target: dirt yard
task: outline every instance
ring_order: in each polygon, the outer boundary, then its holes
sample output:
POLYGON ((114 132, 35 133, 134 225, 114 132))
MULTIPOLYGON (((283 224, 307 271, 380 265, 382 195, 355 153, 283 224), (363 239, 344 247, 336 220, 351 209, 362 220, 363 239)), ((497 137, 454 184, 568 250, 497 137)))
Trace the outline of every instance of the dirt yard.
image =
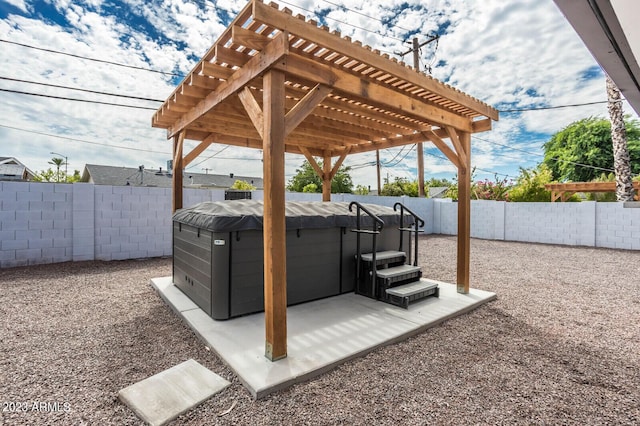
MULTIPOLYGON (((398 344, 388 346, 345 364, 316 379, 254 401, 228 368, 180 321, 151 288, 150 278, 171 275, 171 259, 157 259, 137 261, 69 263, 0 270, 0 315, 2 319, 0 365, 1 424, 140 424, 138 418, 116 398, 118 390, 192 357, 233 384, 229 388, 177 419, 174 424, 281 425, 566 424, 640 424, 640 252, 476 240, 471 241, 471 286, 498 293, 498 300, 398 344), (234 404, 230 413, 219 416, 234 404)), ((427 235, 421 238, 420 264, 426 277, 455 282, 456 238, 427 235)))

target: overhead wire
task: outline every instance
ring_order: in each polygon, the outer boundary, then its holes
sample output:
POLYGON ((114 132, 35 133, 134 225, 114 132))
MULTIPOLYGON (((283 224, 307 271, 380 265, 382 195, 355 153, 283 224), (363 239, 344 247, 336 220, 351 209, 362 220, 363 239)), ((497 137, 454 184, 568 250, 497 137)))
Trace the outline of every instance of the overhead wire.
MULTIPOLYGON (((388 35, 384 35, 367 28, 363 27, 353 24, 334 18, 328 16, 324 16, 323 19, 327 19, 335 22, 355 28, 366 32, 371 33, 383 38, 387 38, 392 39, 398 41, 402 43, 406 42, 406 39, 400 39, 400 38, 388 35)), ((317 13, 312 10, 303 7, 283 0, 279 2, 290 6, 295 7, 304 11, 308 12, 312 14, 318 18, 321 18, 317 13)), ((396 54, 388 51, 381 50, 381 52, 391 54, 396 54)))
MULTIPOLYGON (((356 14, 360 15, 369 19, 377 21, 383 24, 384 25, 388 25, 382 19, 376 18, 366 14, 359 11, 357 11, 346 6, 331 2, 332 1, 325 0, 321 0, 325 3, 327 3, 337 7, 342 8, 356 14)), ((412 32, 416 30, 414 29, 408 29, 396 24, 392 25, 390 25, 390 26, 398 28, 408 32, 412 32)))
MULTIPOLYGON (((388 167, 394 167, 404 161, 406 158, 412 151, 415 148, 416 144, 413 144, 403 157, 393 164, 391 165, 389 165, 389 163, 394 160, 390 160, 392 161, 386 163, 385 166, 388 167)), ((409 145, 404 145, 407 146, 409 145)))
POLYGON ((171 152, 165 152, 161 151, 130 147, 128 146, 114 145, 92 141, 66 136, 57 135, 49 133, 7 125, 0 123, 0 127, 39 135, 44 136, 68 140, 71 141, 89 144, 93 145, 109 147, 110 148, 127 150, 144 152, 160 154, 171 155, 171 152))
MULTIPOLYGON (((110 148, 159 154, 168 155, 172 155, 171 152, 152 150, 140 148, 136 148, 127 146, 115 145, 86 140, 68 136, 59 135, 28 129, 2 124, 0 122, 0 127, 18 131, 66 140, 93 145, 104 146, 110 148)), ((262 159, 245 157, 218 157, 218 159, 230 160, 253 161, 262 161, 262 159)), ((224 150, 231 146, 225 146, 224 150)), ((216 153, 217 156, 222 150, 216 153)))
POLYGON ((401 148, 392 159, 381 163, 387 165, 395 160, 396 158, 404 153, 404 151, 408 145, 405 145, 401 147, 401 148))
MULTIPOLYGON (((615 169, 606 168, 580 163, 568 160, 565 160, 554 157, 550 157, 549 160, 571 164, 579 167, 608 172, 615 173, 615 169)), ((495 145, 529 154, 538 156, 545 157, 545 154, 537 153, 532 152, 502 144, 475 136, 471 137, 494 145, 495 145)), ((493 153, 496 155, 503 156, 499 153, 493 153)))
POLYGON ((95 62, 108 64, 116 66, 162 74, 179 77, 185 77, 181 74, 137 66, 130 65, 107 60, 94 58, 76 54, 69 53, 47 48, 43 48, 13 41, 2 39, 0 39, 0 42, 15 45, 26 48, 47 52, 91 61, 95 62))
POLYGON ((232 145, 227 145, 225 146, 215 153, 201 161, 187 168, 188 169, 194 168, 195 167, 209 160, 215 156, 219 154, 229 148, 232 145))
POLYGON ((9 89, 0 88, 0 91, 5 92, 24 95, 34 96, 48 98, 53 99, 73 101, 80 102, 103 105, 123 107, 137 109, 141 109, 155 111, 158 109, 156 108, 148 107, 132 105, 114 103, 101 101, 82 99, 50 95, 9 89))
POLYGON ((97 94, 116 97, 139 100, 155 102, 164 102, 164 100, 158 99, 119 94, 107 92, 93 90, 80 88, 76 87, 53 84, 49 83, 38 82, 21 79, 13 78, 4 76, 0 76, 0 80, 3 80, 49 87, 71 90, 84 92, 87 93, 97 94))
POLYGON ((501 113, 526 112, 529 111, 545 110, 560 109, 560 108, 575 107, 594 105, 607 103, 609 101, 596 101, 583 103, 560 105, 556 106, 552 106, 534 107, 517 109, 501 110, 497 110, 501 113))

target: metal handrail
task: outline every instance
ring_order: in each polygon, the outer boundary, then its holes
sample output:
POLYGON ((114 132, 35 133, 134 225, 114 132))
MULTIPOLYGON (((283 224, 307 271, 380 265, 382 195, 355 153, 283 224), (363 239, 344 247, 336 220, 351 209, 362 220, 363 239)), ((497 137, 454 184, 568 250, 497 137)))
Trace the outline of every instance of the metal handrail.
MULTIPOLYGON (((411 215, 414 219, 414 230, 408 229, 415 234, 414 255, 413 266, 417 266, 418 250, 418 238, 419 228, 424 227, 425 222, 420 217, 407 207, 397 201, 394 205, 394 211, 397 211, 397 207, 400 206, 400 252, 403 248, 403 234, 407 229, 404 228, 404 213, 405 211, 411 215)), ((410 248, 409 246, 409 251, 411 251, 411 240, 409 240, 410 248)))
POLYGON ((358 233, 357 234, 356 276, 356 282, 355 286, 357 291, 360 282, 361 260, 361 249, 360 234, 366 232, 372 234, 372 277, 371 275, 372 294, 374 298, 378 299, 376 282, 377 282, 376 252, 377 250, 376 237, 384 226, 384 221, 363 206, 359 202, 353 201, 349 205, 349 210, 351 213, 354 205, 357 207, 356 212, 356 229, 351 231, 358 233), (361 217, 360 212, 363 211, 374 220, 373 231, 366 231, 361 229, 361 217))

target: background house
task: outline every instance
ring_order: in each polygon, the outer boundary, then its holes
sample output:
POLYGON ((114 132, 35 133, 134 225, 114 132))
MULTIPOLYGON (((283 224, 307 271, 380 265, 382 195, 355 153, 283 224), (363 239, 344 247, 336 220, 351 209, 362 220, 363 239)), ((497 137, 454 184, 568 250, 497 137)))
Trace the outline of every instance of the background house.
POLYGON ((14 181, 29 181, 34 180, 35 174, 30 170, 22 163, 14 157, 0 157, 0 179, 5 181, 9 180, 14 181))
MULTIPOLYGON (((81 182, 86 182, 98 185, 127 186, 140 186, 172 188, 172 171, 160 169, 147 169, 142 166, 138 167, 122 167, 87 164, 82 174, 81 182)), ((243 181, 250 183, 258 189, 263 189, 263 179, 259 177, 237 176, 232 174, 226 175, 194 173, 184 172, 184 187, 197 187, 227 189, 231 187, 237 179, 243 181)))

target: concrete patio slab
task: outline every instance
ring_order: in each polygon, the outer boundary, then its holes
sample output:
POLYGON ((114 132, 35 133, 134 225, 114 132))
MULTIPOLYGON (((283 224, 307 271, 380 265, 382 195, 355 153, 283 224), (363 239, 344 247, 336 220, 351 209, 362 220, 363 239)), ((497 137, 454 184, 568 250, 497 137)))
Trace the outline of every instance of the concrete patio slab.
POLYGON ((288 339, 287 358, 273 362, 264 357, 264 313, 249 315, 224 321, 216 321, 210 317, 173 285, 171 277, 154 278, 151 283, 161 296, 184 320, 194 331, 235 373, 255 398, 260 398, 270 393, 321 374, 350 359, 361 356, 381 346, 402 340, 436 325, 449 318, 462 314, 496 298, 495 293, 473 289, 466 295, 457 293, 455 285, 436 281, 440 288, 440 296, 428 298, 412 304, 407 310, 351 293, 288 307, 287 312, 288 339))
POLYGON ((189 360, 125 388, 119 391, 118 395, 121 401, 131 408, 139 418, 153 426, 165 424, 204 401, 216 393, 227 387, 230 383, 192 359, 189 360))

